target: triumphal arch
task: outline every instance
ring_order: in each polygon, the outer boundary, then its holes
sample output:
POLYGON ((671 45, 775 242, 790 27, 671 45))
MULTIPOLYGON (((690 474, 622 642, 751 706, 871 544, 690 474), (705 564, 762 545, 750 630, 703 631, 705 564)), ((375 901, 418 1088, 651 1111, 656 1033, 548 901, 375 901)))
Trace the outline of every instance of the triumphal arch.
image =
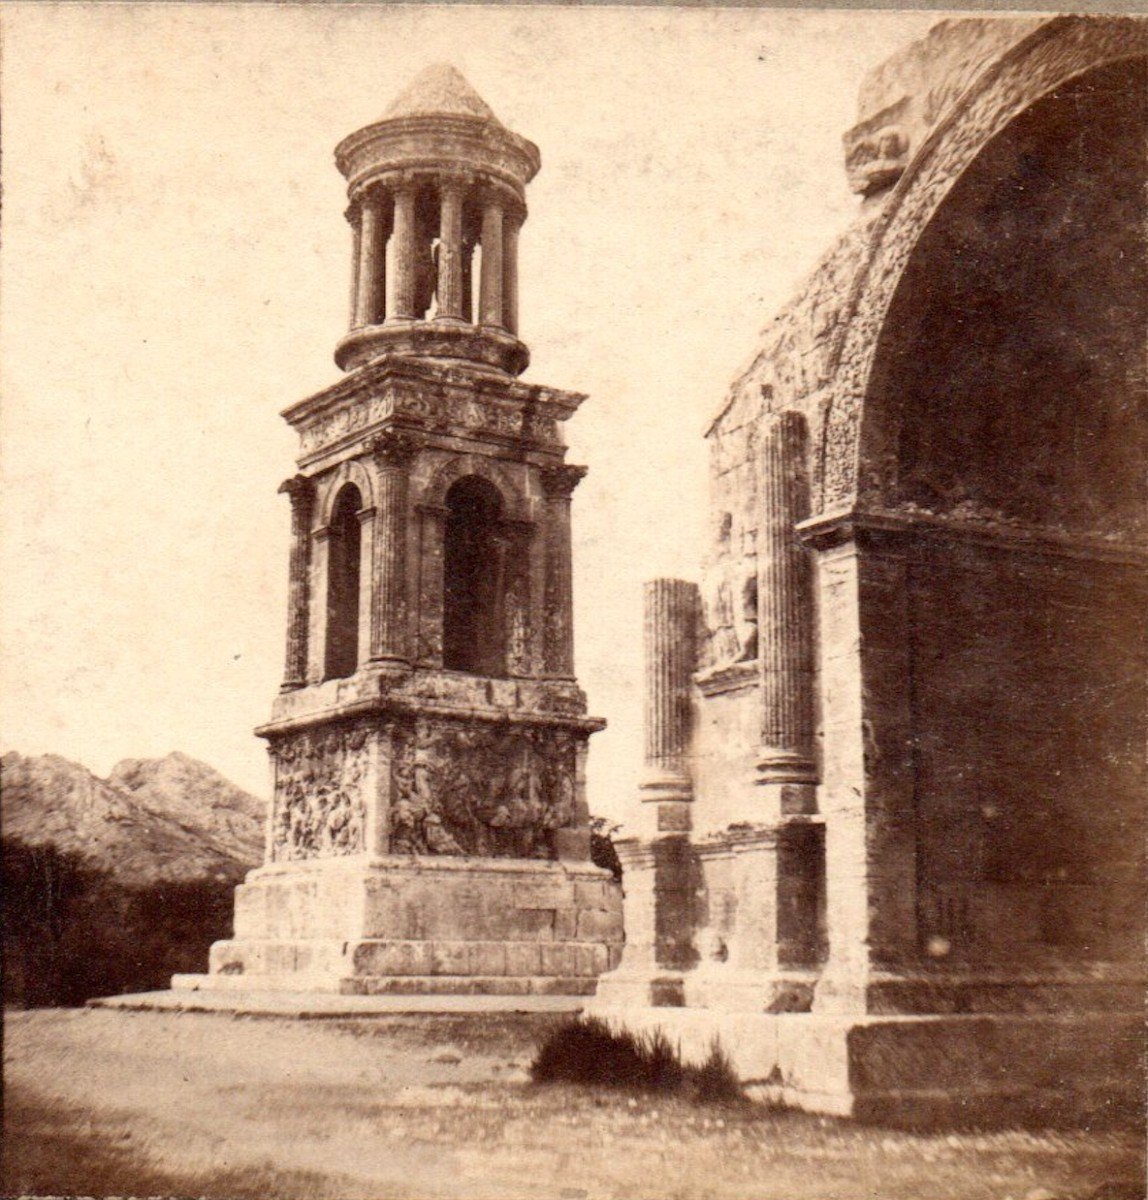
POLYGON ((586 468, 566 463, 561 427, 586 397, 518 380, 530 357, 518 334, 517 263, 527 184, 540 167, 538 147, 507 129, 453 67, 428 67, 377 122, 340 142, 335 161, 348 182, 354 250, 351 327, 335 351, 346 378, 284 411, 300 439, 299 472, 284 483, 292 518, 286 669, 271 720, 257 732, 267 740, 274 772, 265 861, 237 891, 234 938, 211 947, 209 975, 177 978, 176 987, 364 993, 585 994, 621 951, 621 896, 609 873, 591 865, 584 768, 589 736, 604 723, 590 716, 574 676, 570 499, 586 468))
POLYGON ((621 968, 601 981, 596 1009, 623 1025, 661 1026, 701 1055, 716 1034, 761 1094, 822 1111, 900 1120, 970 1120, 1103 1113, 1141 1098, 1148 568, 1145 201, 1146 25, 1135 18, 1042 18, 945 22, 869 76, 845 148, 849 180, 864 200, 857 220, 771 325, 708 428, 713 532, 700 582, 658 579, 646 589, 646 779, 625 844, 627 944, 621 968))

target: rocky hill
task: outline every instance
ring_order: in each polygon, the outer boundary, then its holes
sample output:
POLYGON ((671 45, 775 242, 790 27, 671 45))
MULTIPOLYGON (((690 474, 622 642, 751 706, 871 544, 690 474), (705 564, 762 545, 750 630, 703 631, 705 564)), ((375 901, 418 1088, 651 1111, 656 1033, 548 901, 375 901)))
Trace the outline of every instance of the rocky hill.
POLYGON ((126 760, 118 764, 107 779, 100 779, 82 766, 54 754, 28 758, 13 752, 0 758, 0 829, 5 839, 31 846, 52 846, 60 852, 78 855, 125 886, 147 886, 164 882, 187 882, 200 879, 233 879, 262 860, 265 803, 238 788, 208 765, 177 752, 157 760, 126 760))

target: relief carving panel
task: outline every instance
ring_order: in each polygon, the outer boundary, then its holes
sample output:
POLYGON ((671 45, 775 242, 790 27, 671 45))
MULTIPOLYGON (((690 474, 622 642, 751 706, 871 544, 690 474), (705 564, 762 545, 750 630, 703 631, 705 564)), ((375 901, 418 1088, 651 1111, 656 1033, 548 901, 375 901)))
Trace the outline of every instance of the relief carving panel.
POLYGON ((304 731, 277 739, 272 748, 276 778, 272 856, 274 861, 282 861, 353 854, 364 851, 368 779, 369 731, 363 724, 304 731))
POLYGON ((465 855, 519 858, 553 858, 552 832, 570 824, 575 818, 575 736, 564 730, 482 727, 420 717, 413 725, 395 727, 389 851, 396 854, 465 855))

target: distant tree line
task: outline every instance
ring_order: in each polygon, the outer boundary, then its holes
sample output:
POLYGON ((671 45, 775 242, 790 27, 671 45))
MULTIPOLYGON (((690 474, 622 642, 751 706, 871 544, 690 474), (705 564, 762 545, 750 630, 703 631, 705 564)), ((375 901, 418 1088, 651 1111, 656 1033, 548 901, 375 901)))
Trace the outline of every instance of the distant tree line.
POLYGON ((3 1003, 20 1007, 73 1006, 99 996, 168 988, 172 974, 205 971, 209 944, 230 935, 234 886, 242 880, 241 868, 222 878, 128 887, 75 853, 2 839, 3 1003))

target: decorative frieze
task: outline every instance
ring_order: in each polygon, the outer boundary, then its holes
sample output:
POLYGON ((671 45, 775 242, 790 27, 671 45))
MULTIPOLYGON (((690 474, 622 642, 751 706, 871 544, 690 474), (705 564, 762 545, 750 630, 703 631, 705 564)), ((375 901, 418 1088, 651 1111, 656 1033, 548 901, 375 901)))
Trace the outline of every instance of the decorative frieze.
POLYGON ((364 723, 334 725, 283 735, 272 741, 271 750, 275 778, 271 846, 272 861, 281 861, 355 854, 365 851, 368 797, 370 730, 364 723))
POLYGON ((441 391, 420 390, 407 393, 348 397, 345 402, 309 422, 300 432, 302 458, 308 458, 338 444, 357 433, 394 418, 416 421, 431 429, 446 432, 456 431, 528 441, 544 446, 555 446, 559 442, 557 421, 528 402, 505 402, 492 397, 475 396, 473 391, 461 396, 441 391))
POLYGON ((396 726, 393 735, 390 851, 397 854, 464 855, 544 859, 556 857, 554 831, 576 823, 576 738, 568 730, 493 726, 420 718, 411 724, 396 726))

